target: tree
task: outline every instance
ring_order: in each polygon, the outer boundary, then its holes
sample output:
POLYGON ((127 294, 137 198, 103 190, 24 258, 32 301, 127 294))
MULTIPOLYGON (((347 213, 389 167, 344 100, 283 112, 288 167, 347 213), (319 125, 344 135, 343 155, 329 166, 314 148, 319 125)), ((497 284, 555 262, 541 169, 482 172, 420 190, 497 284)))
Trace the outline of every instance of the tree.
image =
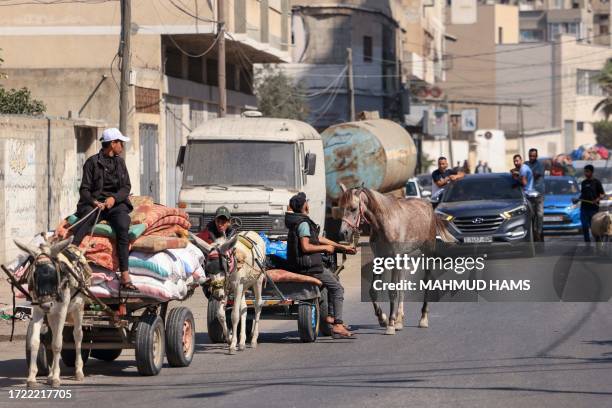
POLYGON ((604 114, 606 122, 612 114, 612 60, 608 60, 604 67, 597 76, 597 81, 603 90, 606 95, 606 97, 597 103, 594 108, 594 112, 600 111, 604 114))
POLYGON ((605 120, 600 120, 602 121, 594 122, 593 125, 594 131, 596 135, 596 139, 597 143, 602 145, 608 148, 612 148, 612 122, 605 120))
MULTIPOLYGON (((30 90, 24 87, 19 90, 12 89, 8 91, 6 90, 0 85, 0 114, 16 114, 39 115, 43 114, 45 112, 46 108, 45 104, 41 101, 32 98, 30 90)), ((6 75, 0 72, 0 79, 6 78, 6 75)), ((0 56, 0 65, 4 61, 0 56)))
POLYGON ((15 114, 40 115, 44 113, 46 109, 45 104, 41 101, 32 98, 30 90, 24 87, 18 90, 12 89, 8 91, 0 87, 0 114, 15 114))
POLYGON ((268 66, 265 66, 256 72, 255 94, 257 97, 258 108, 264 116, 271 117, 301 120, 305 120, 308 115, 308 107, 305 101, 304 90, 301 84, 294 84, 292 81, 282 70, 268 66))

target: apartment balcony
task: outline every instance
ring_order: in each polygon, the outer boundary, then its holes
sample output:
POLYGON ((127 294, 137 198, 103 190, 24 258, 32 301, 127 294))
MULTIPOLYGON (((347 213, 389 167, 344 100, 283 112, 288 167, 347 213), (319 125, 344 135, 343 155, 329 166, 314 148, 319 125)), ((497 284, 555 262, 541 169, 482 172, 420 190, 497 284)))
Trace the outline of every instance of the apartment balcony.
POLYGON ((402 75, 412 80, 420 80, 430 84, 436 83, 436 77, 442 78, 442 71, 441 64, 435 64, 433 60, 424 57, 413 52, 404 52, 404 57, 402 61, 402 75), (439 67, 435 66, 439 65, 439 67))

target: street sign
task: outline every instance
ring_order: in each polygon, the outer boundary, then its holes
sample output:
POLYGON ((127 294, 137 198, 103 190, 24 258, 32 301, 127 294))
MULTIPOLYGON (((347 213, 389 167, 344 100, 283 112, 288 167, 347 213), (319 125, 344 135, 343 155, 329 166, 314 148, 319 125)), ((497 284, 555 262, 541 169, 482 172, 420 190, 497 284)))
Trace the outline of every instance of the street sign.
POLYGON ((477 128, 477 109, 465 109, 461 111, 461 131, 468 132, 474 132, 477 128))

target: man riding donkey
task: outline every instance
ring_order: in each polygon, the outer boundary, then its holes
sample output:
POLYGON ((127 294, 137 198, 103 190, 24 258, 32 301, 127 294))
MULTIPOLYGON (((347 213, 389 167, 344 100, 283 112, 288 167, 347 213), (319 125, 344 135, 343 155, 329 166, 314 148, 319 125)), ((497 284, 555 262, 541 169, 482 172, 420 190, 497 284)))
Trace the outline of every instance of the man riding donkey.
POLYGON ((223 206, 217 208, 214 219, 207 223, 205 229, 198 233, 197 236, 206 242, 210 244, 221 238, 227 239, 233 236, 235 232, 231 225, 231 214, 228 208, 223 206))
POLYGON ((100 151, 86 160, 83 167, 83 177, 79 191, 80 195, 76 215, 82 222, 75 227, 73 244, 80 245, 85 236, 89 234, 97 220, 106 220, 110 225, 115 233, 117 251, 121 276, 121 290, 138 291, 137 287, 131 282, 128 265, 129 251, 129 238, 128 233, 131 220, 129 214, 134 209, 129 199, 131 184, 125 161, 119 156, 123 151, 124 143, 131 140, 115 128, 109 128, 104 131, 101 138, 102 146, 100 151), (98 217, 91 216, 96 208, 100 212, 98 217))
POLYGON ((320 229, 309 217, 309 205, 305 193, 301 192, 291 197, 289 205, 292 211, 285 214, 285 224, 289 230, 288 237, 287 257, 292 271, 312 276, 320 280, 329 293, 329 314, 326 318, 328 323, 332 325, 332 337, 337 339, 344 338, 355 338, 354 334, 347 329, 342 320, 342 314, 344 295, 344 288, 335 275, 323 267, 323 253, 332 254, 337 251, 341 251, 351 254, 356 254, 356 249, 350 246, 340 244, 319 235, 320 229))

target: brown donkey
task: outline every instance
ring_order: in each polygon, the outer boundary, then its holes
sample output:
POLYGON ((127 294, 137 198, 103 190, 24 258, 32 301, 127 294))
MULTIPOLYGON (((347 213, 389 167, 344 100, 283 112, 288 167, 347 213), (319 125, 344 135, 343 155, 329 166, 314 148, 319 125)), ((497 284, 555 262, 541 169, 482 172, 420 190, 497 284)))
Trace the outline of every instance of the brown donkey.
MULTIPOLYGON (((347 241, 352 241, 354 233, 358 232, 361 225, 370 224, 370 246, 375 257, 394 257, 398 254, 406 254, 417 257, 420 253, 434 254, 437 234, 445 242, 457 242, 447 229, 445 223, 436 216, 430 203, 420 199, 402 199, 382 194, 366 188, 357 188, 347 189, 344 185, 340 185, 343 192, 339 203, 344 212, 340 232, 347 241)), ((388 320, 377 302, 377 291, 371 288, 369 294, 380 325, 387 328, 385 334, 395 334, 395 331, 403 329, 403 291, 389 291, 390 313, 388 320)), ((425 294, 418 327, 428 328, 428 313, 427 292, 425 294)), ((391 282, 398 282, 403 279, 403 270, 392 269, 391 274, 391 282)), ((429 279, 430 271, 425 269, 425 279, 429 279)))

